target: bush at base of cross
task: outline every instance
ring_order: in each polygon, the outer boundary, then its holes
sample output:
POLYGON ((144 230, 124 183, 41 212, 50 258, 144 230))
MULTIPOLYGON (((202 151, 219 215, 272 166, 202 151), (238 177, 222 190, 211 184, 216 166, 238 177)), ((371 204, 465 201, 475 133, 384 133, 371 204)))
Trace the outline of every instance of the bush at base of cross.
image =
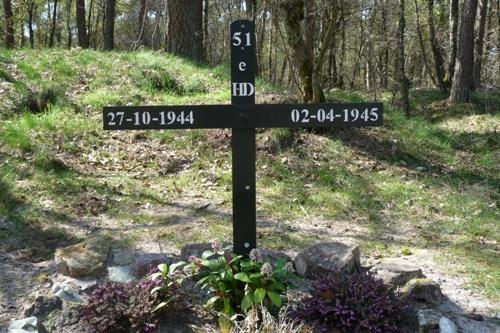
MULTIPOLYGON (((220 312, 219 323, 221 327, 230 325, 230 318, 235 315, 247 313, 251 308, 260 305, 270 308, 275 307, 279 309, 282 305, 282 295, 288 288, 293 287, 293 281, 299 278, 294 273, 292 263, 279 258, 273 265, 262 261, 261 256, 258 250, 253 250, 248 258, 233 254, 230 247, 221 249, 218 242, 212 242, 212 249, 204 252, 200 258, 192 256, 189 263, 179 263, 169 272, 162 275, 180 276, 176 268, 183 266, 183 272, 186 277, 192 278, 197 281, 197 285, 204 289, 208 289, 213 295, 206 303, 206 308, 220 312)), ((158 273, 154 276, 161 276, 163 273, 158 273)))

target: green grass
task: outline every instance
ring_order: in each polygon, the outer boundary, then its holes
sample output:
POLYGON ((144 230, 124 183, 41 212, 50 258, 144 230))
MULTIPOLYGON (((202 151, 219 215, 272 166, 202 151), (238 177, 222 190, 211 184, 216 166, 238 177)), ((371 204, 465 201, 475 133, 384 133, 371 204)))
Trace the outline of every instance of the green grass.
MULTIPOLYGON (((21 239, 28 245, 36 242, 23 236, 37 230, 47 230, 40 237, 69 238, 75 235, 61 233, 62 227, 78 221, 102 218, 124 228, 120 235, 110 229, 109 234, 128 243, 140 242, 144 226, 155 226, 148 237, 179 245, 216 238, 231 241, 231 219, 226 215, 191 210, 197 224, 183 225, 180 218, 168 210, 169 205, 201 197, 211 202, 222 202, 213 209, 228 212, 231 207, 230 141, 228 131, 205 130, 132 132, 103 132, 101 122, 101 108, 106 105, 203 104, 229 103, 229 66, 199 66, 177 57, 157 52, 104 53, 87 50, 11 51, 0 48, 0 79, 9 82, 0 102, 0 214, 15 222, 15 229, 0 229, 0 239, 21 239), (7 64, 16 66, 21 76, 15 79, 7 64), (156 207, 146 215, 143 208, 149 205, 156 207)), ((390 255, 410 253, 422 248, 433 248, 461 261, 472 286, 495 301, 500 301, 499 212, 499 159, 500 92, 474 93, 473 104, 450 105, 442 101, 445 96, 434 90, 417 90, 412 93, 412 117, 408 120, 402 112, 389 106, 390 92, 381 92, 385 105, 385 127, 375 129, 316 131, 276 129, 258 131, 257 194, 259 219, 274 221, 271 225, 259 228, 259 244, 272 248, 297 250, 323 239, 324 235, 286 229, 296 221, 323 220, 335 227, 335 221, 347 221, 365 232, 355 236, 367 255, 390 255), (400 235, 404 242, 391 240, 391 235, 400 235)), ((373 100, 372 95, 361 92, 333 91, 328 93, 329 100, 355 102, 373 100)), ((258 94, 272 92, 280 94, 283 89, 258 81, 258 94)))

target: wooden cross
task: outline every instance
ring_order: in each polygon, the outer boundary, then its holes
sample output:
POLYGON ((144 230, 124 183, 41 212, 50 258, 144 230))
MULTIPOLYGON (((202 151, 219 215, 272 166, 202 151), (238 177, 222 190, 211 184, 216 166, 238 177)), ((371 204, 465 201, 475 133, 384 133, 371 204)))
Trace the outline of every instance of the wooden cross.
POLYGON ((256 159, 255 128, 345 127, 381 126, 383 122, 383 107, 382 103, 288 104, 271 105, 267 104, 255 105, 255 66, 256 62, 255 45, 255 27, 253 21, 239 20, 231 23, 231 83, 232 105, 136 106, 122 106, 104 107, 103 112, 104 130, 185 129, 218 128, 232 128, 232 138, 233 226, 233 245, 235 253, 246 255, 256 246, 256 159))

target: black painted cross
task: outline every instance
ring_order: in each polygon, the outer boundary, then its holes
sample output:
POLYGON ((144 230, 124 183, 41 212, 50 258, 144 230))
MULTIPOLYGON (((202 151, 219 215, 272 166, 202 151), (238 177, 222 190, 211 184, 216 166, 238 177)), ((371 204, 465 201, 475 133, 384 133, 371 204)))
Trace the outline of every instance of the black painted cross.
POLYGON ((103 112, 104 130, 181 129, 210 128, 232 128, 232 170, 233 192, 233 241, 234 251, 239 254, 248 254, 251 249, 256 247, 256 196, 255 165, 256 161, 255 128, 263 128, 282 127, 287 128, 310 127, 353 127, 380 126, 383 121, 383 107, 382 103, 328 104, 295 104, 255 105, 255 27, 253 22, 246 20, 239 20, 231 23, 231 83, 232 105, 137 106, 122 106, 104 107, 103 112))

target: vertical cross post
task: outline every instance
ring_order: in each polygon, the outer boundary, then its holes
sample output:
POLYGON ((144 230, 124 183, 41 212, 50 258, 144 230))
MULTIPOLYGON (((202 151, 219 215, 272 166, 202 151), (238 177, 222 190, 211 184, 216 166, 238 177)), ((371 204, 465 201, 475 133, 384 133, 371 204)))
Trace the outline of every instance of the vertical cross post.
MULTIPOLYGON (((232 166, 233 200, 233 249, 236 254, 247 255, 256 245, 256 157, 255 128, 232 128, 232 166)), ((255 40, 255 27, 254 22, 247 20, 239 20, 232 23, 230 27, 231 35, 231 100, 233 105, 246 104, 255 104, 255 69, 256 65, 255 40)))

